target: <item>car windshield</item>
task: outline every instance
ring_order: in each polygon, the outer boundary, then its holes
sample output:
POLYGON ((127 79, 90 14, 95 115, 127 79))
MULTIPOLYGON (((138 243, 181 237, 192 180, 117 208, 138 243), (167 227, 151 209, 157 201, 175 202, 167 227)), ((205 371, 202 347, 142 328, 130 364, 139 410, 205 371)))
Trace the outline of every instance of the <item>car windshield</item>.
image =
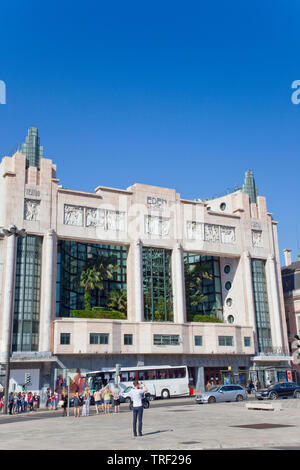
POLYGON ((209 389, 211 390, 208 391, 213 392, 217 391, 221 388, 218 386, 217 388, 216 386, 209 389))
POLYGON ((124 393, 128 393, 132 390, 132 386, 130 386, 126 388, 124 392, 124 393))

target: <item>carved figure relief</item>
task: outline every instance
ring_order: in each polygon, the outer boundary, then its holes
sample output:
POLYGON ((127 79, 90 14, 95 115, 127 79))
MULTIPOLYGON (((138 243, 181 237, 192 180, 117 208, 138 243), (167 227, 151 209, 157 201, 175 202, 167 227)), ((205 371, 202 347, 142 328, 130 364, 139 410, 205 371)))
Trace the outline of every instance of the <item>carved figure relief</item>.
POLYGON ((27 220, 31 221, 35 221, 39 220, 40 210, 40 201, 36 200, 25 199, 24 210, 24 219, 27 220))
POLYGON ((105 229, 105 211, 102 209, 87 208, 86 211, 86 227, 97 227, 105 229))
POLYGON ((216 243, 220 241, 220 226, 211 224, 205 224, 204 227, 204 237, 205 241, 216 243))
POLYGON ((145 216, 145 233, 151 235, 163 236, 161 237, 168 236, 170 227, 170 222, 168 218, 158 217, 160 216, 145 216))
POLYGON ((260 231, 252 230, 252 243, 253 247, 261 247, 263 246, 262 231, 260 231))
POLYGON ((187 221, 186 225, 187 233, 187 239, 192 240, 201 240, 202 238, 202 228, 203 224, 198 222, 192 221, 187 221))
POLYGON ((66 225, 81 226, 83 225, 83 208, 81 207, 69 205, 65 205, 64 208, 64 222, 66 225))
POLYGON ((228 244, 234 244, 235 242, 235 228, 233 227, 221 226, 220 229, 221 239, 221 243, 228 244))

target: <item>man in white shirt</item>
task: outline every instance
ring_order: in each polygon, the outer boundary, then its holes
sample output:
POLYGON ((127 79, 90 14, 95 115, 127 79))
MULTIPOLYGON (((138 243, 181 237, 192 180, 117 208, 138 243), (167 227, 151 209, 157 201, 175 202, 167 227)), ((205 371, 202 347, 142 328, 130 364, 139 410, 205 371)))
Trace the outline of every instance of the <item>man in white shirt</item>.
MULTIPOLYGON (((134 381, 133 386, 134 384, 134 387, 129 394, 133 404, 133 434, 136 438, 137 434, 136 430, 137 422, 138 420, 138 432, 139 436, 142 436, 142 427, 143 409, 143 405, 142 400, 144 396, 144 393, 147 392, 147 388, 145 387, 144 386, 141 390, 140 385, 138 381, 134 381)), ((142 382, 141 385, 143 385, 142 382)))

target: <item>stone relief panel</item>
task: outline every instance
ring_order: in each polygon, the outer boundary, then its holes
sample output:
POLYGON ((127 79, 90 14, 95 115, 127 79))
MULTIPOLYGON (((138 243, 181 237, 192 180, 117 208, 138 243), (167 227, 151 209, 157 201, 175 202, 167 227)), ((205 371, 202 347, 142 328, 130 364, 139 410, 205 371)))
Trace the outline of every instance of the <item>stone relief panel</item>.
POLYGON ((262 231, 252 230, 252 243, 253 247, 263 247, 262 231))
POLYGON ((120 231, 125 231, 125 212, 116 211, 115 214, 117 230, 120 231))
POLYGON ((204 240, 210 242, 214 243, 231 244, 235 244, 236 240, 235 233, 235 227, 215 225, 213 224, 204 224, 204 240))
POLYGON ((205 241, 216 243, 220 241, 220 226, 211 224, 205 224, 204 227, 204 237, 205 241))
POLYGON ((233 227, 221 226, 220 229, 220 233, 221 243, 228 244, 234 244, 235 242, 235 228, 233 227))
POLYGON ((65 205, 64 208, 64 224, 69 225, 78 226, 82 226, 83 224, 83 207, 76 206, 70 205, 65 205))
POLYGON ((95 227, 105 230, 110 231, 125 231, 125 212, 115 211, 111 210, 82 207, 70 205, 64 205, 64 224, 76 226, 95 227))
POLYGON ((105 229, 105 211, 102 209, 87 208, 86 211, 86 227, 97 227, 105 229))
POLYGON ((154 235, 162 237, 169 235, 170 227, 170 222, 169 218, 165 218, 157 216, 145 216, 145 233, 149 235, 154 235))
POLYGON ((202 232, 203 230, 203 225, 204 224, 193 221, 187 221, 186 225, 187 235, 187 239, 192 240, 202 240, 203 238, 202 232))
POLYGON ((118 231, 124 231, 124 218, 125 214, 117 211, 107 210, 106 213, 106 228, 107 230, 118 231))
POLYGON ((35 221, 41 220, 40 219, 40 201, 36 200, 25 199, 24 204, 24 220, 35 221))

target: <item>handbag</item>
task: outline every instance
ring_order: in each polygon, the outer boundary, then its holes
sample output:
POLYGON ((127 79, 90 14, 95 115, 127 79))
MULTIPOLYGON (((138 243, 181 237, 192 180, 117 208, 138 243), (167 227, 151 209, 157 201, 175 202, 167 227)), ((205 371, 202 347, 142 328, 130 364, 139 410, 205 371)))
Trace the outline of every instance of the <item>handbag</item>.
POLYGON ((60 400, 58 403, 58 407, 62 407, 64 404, 64 400, 60 400))

